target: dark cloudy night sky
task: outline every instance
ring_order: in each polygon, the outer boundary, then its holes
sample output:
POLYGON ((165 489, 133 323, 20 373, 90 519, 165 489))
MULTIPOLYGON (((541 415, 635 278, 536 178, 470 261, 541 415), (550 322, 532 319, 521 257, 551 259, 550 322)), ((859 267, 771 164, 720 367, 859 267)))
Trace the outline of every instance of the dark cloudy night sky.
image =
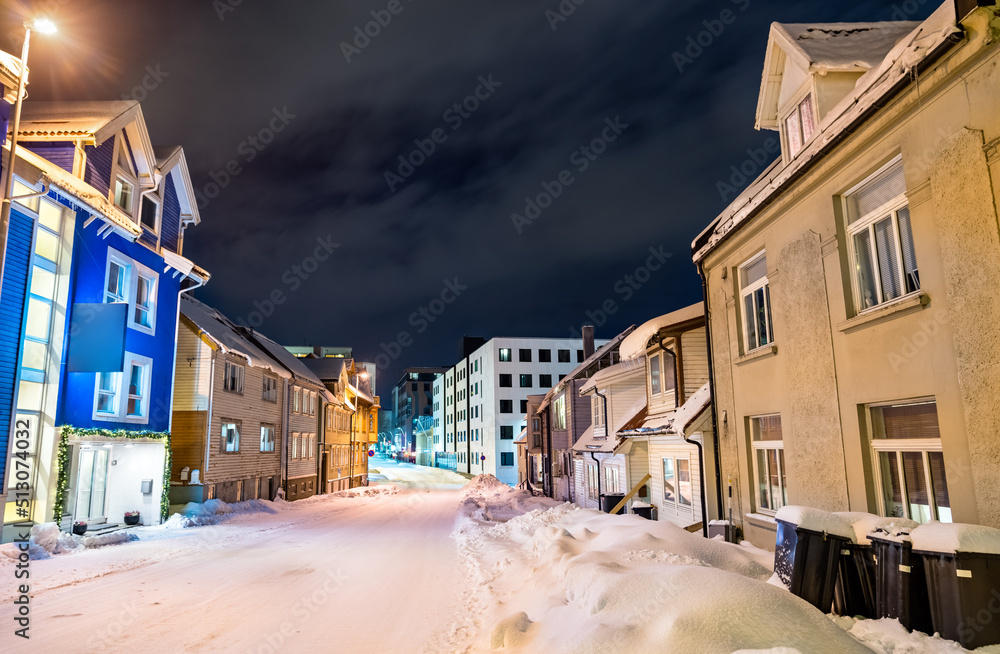
MULTIPOLYGON (((348 62, 341 47, 389 1, 141 0, 46 0, 35 6, 50 9, 62 28, 58 38, 32 41, 30 99, 120 99, 156 70, 141 105, 154 143, 183 145, 195 185, 202 191, 234 161, 240 172, 201 209, 202 224, 187 231, 184 254, 212 272, 212 282, 196 295, 235 319, 256 322, 265 334, 287 344, 351 345, 359 358, 373 360, 403 330, 414 340, 380 375, 378 390, 384 394, 403 366, 454 364, 461 336, 567 336, 609 299, 619 308, 596 333, 609 338, 627 326, 700 300, 700 282, 690 258, 690 242, 726 205, 716 185, 775 133, 754 131, 753 119, 769 23, 889 20, 895 10, 891 2, 793 2, 773 0, 562 2, 576 10, 553 29, 545 12, 558 12, 560 1, 400 0, 400 12, 348 62), (510 217, 567 169, 575 180, 519 234, 510 217), (391 192, 384 175, 440 127, 444 137, 427 160, 391 192), (447 278, 469 288, 420 334, 409 317, 440 294, 447 278), (628 128, 582 171, 569 158, 617 116, 628 128), (674 57, 727 9, 735 19, 679 72, 674 57), (651 246, 673 256, 625 301, 623 278, 646 263, 651 246), (341 245, 293 290, 294 267, 313 254, 321 238, 341 245), (467 117, 445 112, 475 91, 481 76, 499 83, 467 117), (259 151, 245 141, 269 125, 276 110, 295 117, 259 151), (263 323, 252 311, 278 289, 286 299, 263 323)), ((26 3, 4 1, 1 49, 18 54, 14 15, 26 3)), ((938 3, 926 1, 910 19, 924 19, 938 3)))

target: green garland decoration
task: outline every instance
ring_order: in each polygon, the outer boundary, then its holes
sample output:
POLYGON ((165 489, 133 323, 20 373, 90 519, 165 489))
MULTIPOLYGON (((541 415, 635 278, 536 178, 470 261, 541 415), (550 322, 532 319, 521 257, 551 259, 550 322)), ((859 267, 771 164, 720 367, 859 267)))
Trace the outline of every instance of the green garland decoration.
POLYGON ((143 439, 162 440, 165 447, 164 468, 160 507, 160 516, 161 522, 167 519, 169 511, 169 495, 172 459, 170 432, 132 431, 121 429, 87 428, 78 428, 70 426, 61 426, 57 460, 57 489, 55 506, 60 518, 65 509, 65 505, 68 493, 70 464, 69 459, 70 445, 68 436, 89 437, 98 436, 102 438, 139 440, 143 439))

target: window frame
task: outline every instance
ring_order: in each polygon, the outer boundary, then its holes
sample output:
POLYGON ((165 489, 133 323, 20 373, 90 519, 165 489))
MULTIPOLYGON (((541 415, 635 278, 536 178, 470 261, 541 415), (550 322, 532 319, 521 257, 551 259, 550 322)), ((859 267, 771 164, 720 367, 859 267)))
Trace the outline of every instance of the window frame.
POLYGON ((275 437, 276 429, 275 425, 267 423, 261 423, 260 428, 260 453, 273 453, 275 450, 275 437), (270 438, 265 441, 265 430, 268 430, 270 438), (269 448, 267 446, 269 442, 269 448))
POLYGON ((519 373, 519 388, 533 388, 534 376, 532 373, 519 373))
MULTIPOLYGON (((841 199, 853 299, 855 313, 859 315, 879 309, 887 305, 921 293, 921 286, 919 282, 919 261, 917 265, 918 278, 915 290, 906 291, 907 283, 899 223, 899 211, 909 209, 910 203, 905 191, 865 214, 850 222, 851 213, 850 204, 852 197, 870 184, 878 180, 881 176, 891 174, 894 168, 899 167, 899 175, 903 175, 902 156, 898 155, 842 194, 841 199), (889 218, 892 229, 893 253, 897 262, 896 281, 900 290, 900 296, 888 299, 884 297, 882 273, 877 248, 875 225, 889 218), (858 249, 855 243, 855 237, 867 230, 869 237, 869 256, 872 263, 872 283, 876 292, 876 301, 870 306, 865 306, 857 262, 858 249)), ((911 217, 910 237, 913 238, 911 217)), ((912 245, 915 251, 915 241, 912 245)))
POLYGON ((278 379, 276 376, 265 373, 262 377, 262 401, 273 403, 278 403, 278 395, 277 391, 278 385, 278 379), (269 381, 273 388, 268 389, 268 385, 269 381), (269 397, 269 390, 273 397, 269 397))
POLYGON ((690 454, 669 453, 661 457, 660 471, 662 475, 662 496, 661 500, 665 509, 669 509, 675 517, 694 517, 694 508, 695 501, 701 501, 695 492, 693 478, 693 470, 690 454), (679 478, 680 467, 677 463, 681 461, 686 462, 689 479, 687 483, 690 488, 691 502, 685 503, 681 501, 682 496, 679 478), (671 461, 674 496, 673 500, 667 499, 666 469, 665 465, 668 460, 671 461))
MULTIPOLYGON (((786 500, 788 492, 786 477, 787 468, 785 464, 783 453, 784 449, 783 428, 782 429, 782 441, 772 440, 759 440, 754 437, 754 420, 772 417, 781 417, 781 413, 771 413, 748 416, 749 438, 752 453, 751 457, 752 475, 756 510, 760 513, 774 516, 781 507, 788 505, 786 500), (759 483, 760 475, 758 460, 758 452, 767 450, 776 450, 775 461, 778 469, 777 474, 779 485, 779 493, 782 505, 778 507, 774 507, 773 497, 768 503, 768 507, 764 507, 761 500, 759 483)), ((766 477, 770 480, 770 474, 766 477)))
POLYGON ((225 359, 223 369, 223 391, 237 395, 243 395, 245 390, 245 365, 238 363, 229 359, 225 359), (230 383, 230 368, 238 370, 237 379, 239 389, 234 389, 229 387, 230 383))
POLYGON ((151 404, 152 374, 153 358, 130 352, 125 352, 122 371, 102 372, 94 373, 94 393, 92 403, 92 419, 96 421, 111 422, 122 422, 132 424, 148 424, 151 404), (138 395, 144 402, 144 409, 141 415, 128 415, 129 385, 130 377, 126 375, 126 370, 130 376, 132 365, 139 365, 143 370, 142 389, 138 395), (115 375, 115 412, 98 412, 98 401, 101 393, 100 380, 102 374, 110 374, 115 375))
POLYGON ((794 101, 790 103, 789 108, 782 116, 780 123, 782 134, 785 140, 787 159, 791 159, 804 150, 811 139, 817 133, 818 119, 815 95, 810 85, 804 92, 800 92, 794 101), (793 115, 798 119, 797 128, 798 147, 793 150, 791 137, 788 122, 793 115), (805 132, 802 107, 808 101, 810 105, 810 120, 812 129, 807 136, 805 132))
POLYGON ((127 328, 155 336, 157 319, 158 297, 160 275, 156 271, 114 248, 109 246, 102 289, 103 303, 124 303, 128 305, 127 316, 127 328), (141 277, 151 281, 151 289, 148 295, 151 304, 146 309, 150 314, 150 327, 135 321, 138 304, 138 294, 139 284, 137 280, 141 277), (114 302, 109 302, 108 286, 112 262, 123 270, 124 279, 122 283, 122 293, 121 297, 114 295, 114 302))
POLYGON ((242 421, 228 418, 220 418, 220 454, 240 454, 240 448, 242 421), (227 425, 232 425, 235 429, 236 436, 233 450, 229 446, 226 430, 227 425))
POLYGON ((498 355, 498 362, 512 362, 512 348, 499 348, 498 355))
POLYGON ((774 334, 773 318, 770 301, 769 278, 767 273, 766 254, 766 249, 762 249, 737 267, 736 276, 736 281, 739 288, 739 304, 738 311, 742 319, 741 323, 742 341, 745 355, 772 346, 775 341, 774 334), (747 322, 746 299, 750 297, 756 311, 760 310, 754 296, 759 290, 763 290, 765 306, 764 314, 767 331, 767 342, 761 343, 760 335, 756 334, 757 320, 754 321, 756 345, 751 348, 747 322), (743 271, 760 261, 761 259, 765 259, 765 271, 761 278, 744 286, 742 285, 743 271))
POLYGON ((155 193, 150 192, 144 194, 140 193, 138 212, 138 225, 145 230, 150 232, 154 235, 159 235, 161 227, 163 202, 155 193), (144 223, 142 218, 143 212, 143 207, 146 199, 156 205, 154 217, 154 226, 150 227, 144 223))

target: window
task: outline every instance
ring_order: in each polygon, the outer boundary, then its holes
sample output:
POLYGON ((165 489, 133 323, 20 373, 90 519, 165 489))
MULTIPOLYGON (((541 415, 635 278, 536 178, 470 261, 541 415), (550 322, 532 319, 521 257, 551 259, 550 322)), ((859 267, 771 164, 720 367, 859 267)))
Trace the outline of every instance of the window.
POLYGON ((532 360, 531 349, 527 349, 521 348, 523 349, 519 349, 519 362, 531 362, 532 360))
POLYGON ((263 377, 262 400, 274 403, 277 403, 277 392, 278 382, 277 378, 265 374, 263 377))
POLYGON ((116 178, 114 189, 114 204, 131 217, 132 214, 132 201, 134 185, 120 176, 116 178))
POLYGON ((298 387, 293 390, 293 404, 292 411, 295 413, 300 413, 302 404, 301 393, 303 392, 298 387))
POLYGON ((527 413, 528 409, 528 403, 526 399, 522 399, 521 401, 520 399, 520 413, 523 414, 527 413))
POLYGON ((109 258, 105 299, 105 303, 126 302, 126 294, 128 266, 121 262, 109 258))
POLYGON ((540 420, 541 419, 537 417, 533 417, 531 422, 532 426, 532 431, 536 432, 540 431, 541 425, 540 420))
POLYGON ((603 398, 595 394, 591 397, 592 419, 592 424, 596 427, 604 427, 604 402, 603 398))
POLYGON ((513 413, 513 405, 512 400, 500 400, 500 413, 513 413))
POLYGON ((904 517, 923 523, 932 520, 951 523, 952 517, 935 400, 925 400, 916 402, 869 406, 876 479, 880 512, 885 516, 904 517))
POLYGON ((657 395, 662 392, 661 381, 660 354, 650 356, 649 362, 650 366, 650 391, 652 395, 657 395))
POLYGON ((506 425, 500 427, 500 440, 513 440, 513 426, 506 425))
POLYGON ((519 379, 519 384, 521 388, 532 388, 532 374, 520 374, 519 379))
POLYGON ((793 157, 799 152, 815 131, 815 119, 811 94, 809 94, 798 103, 784 120, 785 133, 787 141, 789 157, 793 157))
POLYGON ((750 417, 750 427, 754 454, 753 461, 755 484, 758 510, 772 514, 787 504, 787 490, 785 480, 785 465, 783 453, 783 439, 780 415, 750 417))
POLYGON ((109 420, 148 424, 152 358, 125 352, 124 364, 122 372, 100 372, 95 375, 95 395, 93 416, 94 420, 109 420))
POLYGON ((609 466, 604 468, 605 476, 605 493, 620 493, 619 478, 619 468, 613 466, 609 466))
POLYGON ((693 498, 693 488, 690 469, 690 458, 675 456, 669 456, 662 459, 664 483, 663 487, 665 508, 672 509, 676 512, 691 510, 693 498))
POLYGON ((564 394, 557 397, 552 404, 553 424, 552 428, 558 430, 566 430, 566 425, 565 394, 564 394))
POLYGON ((512 374, 499 374, 499 387, 512 387, 512 374))
POLYGON ((142 196, 140 215, 140 222, 143 227, 154 232, 158 231, 157 227, 160 210, 160 204, 159 200, 149 195, 142 196))
POLYGON ((551 362, 551 349, 538 349, 538 358, 539 362, 551 362))
POLYGON ((598 468, 597 464, 587 464, 587 487, 588 497, 594 500, 598 500, 598 485, 599 483, 598 468))
POLYGON ((744 342, 745 354, 774 342, 771 315, 769 288, 765 253, 762 252, 739 268, 739 279, 741 290, 741 306, 744 313, 744 342))
POLYGON ((919 290, 920 284, 901 162, 897 160, 846 195, 847 228, 856 307, 859 312, 919 290))
POLYGON ((296 432, 291 432, 290 445, 289 445, 291 452, 290 457, 292 460, 296 460, 300 458, 299 452, 300 450, 300 434, 296 432))
POLYGON ((241 394, 243 393, 243 389, 245 369, 244 366, 231 361, 226 361, 224 370, 223 389, 226 391, 241 394))
POLYGON ((560 374, 558 377, 558 381, 562 381, 567 375, 563 374, 560 374))
POLYGON ((582 363, 584 360, 584 352, 582 349, 578 349, 577 352, 577 363, 582 363))
POLYGON ((510 348, 499 348, 499 362, 511 362, 512 359, 511 350, 510 348))
POLYGON ((500 462, 501 466, 514 466, 514 457, 513 452, 500 452, 500 462))
POLYGON ((560 349, 557 351, 558 363, 570 363, 570 350, 566 349, 560 349))
POLYGON ((274 452, 275 438, 274 440, 275 431, 275 427, 271 425, 266 425, 262 424, 260 434, 260 452, 274 452))
POLYGON ((155 287, 156 279, 140 274, 137 275, 136 296, 134 305, 133 320, 135 324, 148 329, 153 329, 155 287))
POLYGON ((239 452, 240 438, 240 425, 238 421, 227 421, 223 420, 221 431, 222 443, 222 451, 228 453, 235 453, 239 452))
POLYGON ((552 374, 539 374, 539 388, 550 388, 552 385, 552 374))

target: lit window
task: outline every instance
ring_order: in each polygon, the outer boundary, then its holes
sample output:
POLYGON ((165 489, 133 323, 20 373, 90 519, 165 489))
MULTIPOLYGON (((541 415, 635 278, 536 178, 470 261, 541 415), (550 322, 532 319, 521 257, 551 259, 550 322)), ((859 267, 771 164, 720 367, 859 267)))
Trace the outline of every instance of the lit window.
POLYGON ((815 131, 815 121, 812 98, 810 93, 798 104, 784 120, 789 156, 793 156, 799 152, 815 131))
POLYGON ((851 266, 857 310, 862 311, 919 290, 920 284, 901 162, 897 160, 845 196, 851 266))
POLYGON ((117 177, 115 182, 114 193, 114 202, 121 210, 130 215, 132 214, 132 210, 133 184, 125 180, 121 177, 117 177))
POLYGON ((151 380, 152 359, 141 355, 125 352, 123 372, 101 372, 96 374, 93 419, 98 420, 111 420, 145 424, 148 423, 151 380))
POLYGON ((690 467, 690 459, 686 457, 670 456, 662 459, 663 476, 664 508, 671 510, 675 513, 690 512, 693 504, 693 488, 690 467))
POLYGON ((758 510, 768 513, 773 513, 787 504, 787 493, 781 422, 780 415, 770 415, 750 418, 750 425, 754 455, 755 486, 758 510))
POLYGON ((609 466, 604 468, 605 474, 605 493, 619 493, 620 489, 619 485, 620 481, 620 473, 618 468, 613 466, 609 466))
POLYGON ((652 395, 658 395, 661 391, 661 380, 660 357, 658 354, 650 357, 649 361, 650 367, 650 387, 652 395))
POLYGON ((774 342, 770 303, 770 295, 765 254, 761 253, 739 268, 741 306, 744 316, 744 343, 746 353, 774 342))
POLYGON ((137 275, 137 284, 134 317, 134 322, 138 325, 151 329, 153 326, 153 314, 155 291, 155 280, 143 275, 137 275))
POLYGON ((116 403, 118 391, 118 387, 117 378, 120 373, 104 372, 106 373, 98 373, 97 406, 97 412, 106 415, 117 415, 116 403))
POLYGON ((511 348, 499 348, 499 362, 510 362, 512 359, 511 352, 511 348))
POLYGON ((234 421, 230 422, 223 422, 221 433, 223 451, 229 453, 235 453, 239 452, 240 444, 240 426, 238 422, 234 421))
POLYGON ((552 403, 553 423, 552 428, 558 430, 566 430, 566 425, 565 396, 564 394, 557 397, 552 403))
POLYGON ((126 302, 125 292, 127 281, 127 275, 128 267, 122 263, 109 259, 108 268, 105 303, 126 302))
POLYGON ((144 385, 145 367, 137 363, 132 363, 129 378, 127 408, 127 415, 133 417, 142 417, 144 414, 144 401, 145 383, 144 385))
POLYGON ((261 425, 260 442, 260 452, 274 452, 274 436, 275 428, 270 425, 261 425))

